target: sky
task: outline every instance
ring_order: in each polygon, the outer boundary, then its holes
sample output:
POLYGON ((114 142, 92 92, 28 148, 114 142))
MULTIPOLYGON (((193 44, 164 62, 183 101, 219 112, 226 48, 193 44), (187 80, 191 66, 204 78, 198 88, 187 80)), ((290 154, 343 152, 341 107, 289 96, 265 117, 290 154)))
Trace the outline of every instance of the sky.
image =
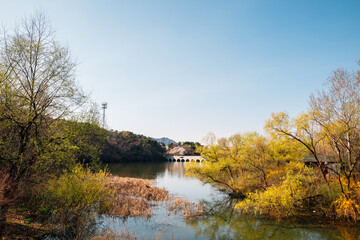
POLYGON ((10 30, 23 18, 39 10, 45 13, 56 32, 56 39, 69 48, 78 65, 76 75, 78 81, 97 103, 107 102, 106 121, 109 129, 132 132, 152 137, 168 137, 177 141, 201 141, 210 131, 219 137, 228 137, 238 132, 255 131, 262 133, 265 122, 273 112, 285 111, 293 117, 308 109, 309 95, 325 87, 325 82, 334 70, 341 68, 353 71, 358 69, 357 62, 360 58, 360 1, 308 0, 295 1, 281 0, 225 0, 127 0, 63 0, 59 1, 39 0, 0 0, 0 24, 10 30))

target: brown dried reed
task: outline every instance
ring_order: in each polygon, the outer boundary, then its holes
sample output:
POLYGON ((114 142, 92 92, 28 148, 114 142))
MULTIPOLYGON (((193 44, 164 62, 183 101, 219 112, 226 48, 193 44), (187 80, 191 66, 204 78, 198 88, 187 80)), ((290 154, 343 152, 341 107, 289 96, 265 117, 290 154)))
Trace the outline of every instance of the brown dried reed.
POLYGON ((98 234, 97 235, 90 238, 90 240, 135 240, 139 239, 135 236, 137 235, 130 234, 132 233, 124 232, 120 233, 111 231, 111 229, 108 229, 108 230, 102 233, 98 234))
POLYGON ((166 201, 169 197, 168 191, 163 188, 163 189, 153 186, 156 182, 152 180, 124 177, 121 177, 110 175, 107 185, 110 189, 115 190, 116 193, 120 195, 127 196, 140 197, 150 201, 166 201))
POLYGON ((176 196, 170 196, 168 192, 163 188, 154 187, 155 181, 152 180, 122 177, 110 175, 108 179, 107 187, 115 192, 115 200, 109 212, 109 214, 116 216, 128 217, 129 216, 143 216, 150 217, 152 213, 152 206, 154 206, 154 202, 165 202, 167 206, 168 213, 181 214, 187 219, 194 218, 198 218, 207 214, 205 208, 201 205, 176 196))
POLYGON ((114 201, 110 210, 109 209, 109 214, 116 216, 120 216, 124 217, 131 216, 143 216, 150 217, 153 204, 151 203, 154 202, 165 201, 170 198, 168 192, 164 189, 153 186, 155 183, 155 181, 143 179, 130 178, 126 177, 125 178, 111 175, 108 178, 107 186, 110 190, 114 191, 115 197, 114 201))
POLYGON ((183 198, 175 197, 167 201, 169 214, 170 213, 178 214, 182 214, 186 219, 194 218, 198 218, 207 214, 207 213, 206 209, 202 205, 195 203, 189 201, 183 198))

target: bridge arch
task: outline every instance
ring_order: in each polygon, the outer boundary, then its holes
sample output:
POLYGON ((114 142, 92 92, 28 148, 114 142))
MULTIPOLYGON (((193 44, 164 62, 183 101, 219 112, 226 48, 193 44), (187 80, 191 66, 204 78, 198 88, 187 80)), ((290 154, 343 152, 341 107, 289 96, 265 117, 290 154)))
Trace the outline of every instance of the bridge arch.
POLYGON ((200 156, 166 156, 166 159, 170 162, 201 162, 205 160, 206 159, 204 159, 200 156))

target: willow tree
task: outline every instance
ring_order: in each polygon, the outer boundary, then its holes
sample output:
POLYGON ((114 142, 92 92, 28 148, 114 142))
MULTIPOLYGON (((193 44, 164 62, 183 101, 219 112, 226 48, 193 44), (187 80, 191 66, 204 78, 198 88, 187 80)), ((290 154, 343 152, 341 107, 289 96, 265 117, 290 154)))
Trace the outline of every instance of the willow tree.
POLYGON ((256 131, 243 134, 236 134, 228 138, 222 138, 216 141, 215 136, 211 135, 207 138, 211 141, 206 146, 196 148, 203 158, 207 160, 200 165, 195 163, 187 165, 186 172, 189 175, 196 176, 207 182, 215 185, 227 192, 232 196, 245 197, 247 193, 259 190, 265 190, 269 187, 279 182, 287 170, 288 163, 301 159, 302 155, 302 150, 296 142, 286 139, 271 139, 261 136, 256 131))
POLYGON ((54 127, 60 118, 64 118, 70 114, 83 103, 86 98, 81 89, 75 81, 74 75, 76 64, 72 59, 68 48, 61 45, 55 38, 54 32, 43 14, 37 13, 25 20, 10 33, 5 32, 1 40, 0 51, 0 150, 0 166, 2 173, 3 185, 0 208, 0 234, 4 230, 8 209, 20 184, 35 174, 43 174, 38 171, 49 159, 49 155, 52 159, 52 166, 56 166, 56 155, 51 153, 57 150, 57 146, 65 143, 54 127))

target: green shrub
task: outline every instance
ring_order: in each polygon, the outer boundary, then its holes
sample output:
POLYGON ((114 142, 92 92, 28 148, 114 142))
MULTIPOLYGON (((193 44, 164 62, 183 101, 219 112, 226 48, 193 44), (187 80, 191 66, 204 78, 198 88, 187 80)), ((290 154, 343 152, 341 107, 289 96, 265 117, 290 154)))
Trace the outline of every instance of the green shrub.
POLYGON ((113 197, 113 193, 106 186, 107 177, 108 173, 105 171, 100 171, 96 173, 91 172, 91 170, 78 165, 73 168, 73 170, 64 174, 58 178, 49 180, 44 189, 43 187, 41 200, 42 204, 41 209, 51 209, 50 224, 55 230, 68 233, 83 234, 84 229, 87 229, 98 214, 102 213, 108 210, 111 204, 113 197))

